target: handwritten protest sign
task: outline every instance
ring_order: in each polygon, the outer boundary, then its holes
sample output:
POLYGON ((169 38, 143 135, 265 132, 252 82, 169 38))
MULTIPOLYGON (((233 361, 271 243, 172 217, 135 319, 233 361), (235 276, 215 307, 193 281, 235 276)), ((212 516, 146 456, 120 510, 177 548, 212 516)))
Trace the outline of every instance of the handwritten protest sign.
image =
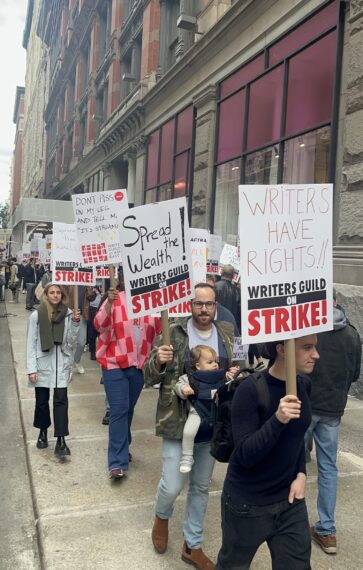
MULTIPOLYGON (((200 283, 206 281, 206 263, 207 245, 209 237, 209 233, 207 230, 195 228, 189 228, 190 238, 190 243, 192 263, 192 267, 194 284, 200 283)), ((189 316, 191 313, 190 301, 184 301, 184 302, 169 308, 169 316, 189 316)))
POLYGON ((332 329, 332 203, 333 189, 331 185, 239 186, 241 242, 240 246, 241 264, 242 331, 243 342, 259 342, 288 339, 332 329))
POLYGON ((247 360, 248 356, 248 353, 249 345, 243 344, 242 337, 235 337, 234 340, 233 350, 232 355, 232 359, 238 361, 243 360, 247 360))
POLYGON ((119 233, 119 220, 120 216, 128 206, 126 190, 114 190, 96 193, 81 194, 72 196, 73 205, 75 220, 81 252, 81 258, 84 266, 93 266, 117 263, 121 261, 121 253, 119 233))
POLYGON ((41 238, 32 238, 30 244, 30 256, 34 258, 38 258, 39 256, 39 239, 41 238))
POLYGON ((120 235, 125 283, 129 319, 132 315, 137 317, 152 314, 192 298, 193 292, 193 285, 191 253, 189 245, 190 240, 185 197, 172 200, 141 206, 122 214, 120 235))
POLYGON ((81 261, 79 246, 76 229, 74 224, 69 224, 54 222, 53 227, 52 258, 52 280, 54 283, 68 285, 86 285, 90 286, 95 284, 95 277, 93 268, 83 267, 81 261))
POLYGON ((212 274, 218 274, 219 270, 219 261, 222 249, 222 239, 220 235, 214 234, 209 234, 207 249, 207 273, 212 274))

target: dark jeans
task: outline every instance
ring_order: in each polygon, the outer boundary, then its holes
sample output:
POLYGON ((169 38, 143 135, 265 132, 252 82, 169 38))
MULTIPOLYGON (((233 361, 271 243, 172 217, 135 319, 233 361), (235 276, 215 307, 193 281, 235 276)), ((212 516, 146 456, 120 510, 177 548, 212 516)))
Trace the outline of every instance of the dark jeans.
POLYGON ((27 283, 26 286, 26 308, 28 309, 32 309, 34 305, 35 299, 36 301, 35 294, 36 284, 34 283, 27 283))
POLYGON ((96 351, 96 341, 99 333, 98 332, 95 328, 93 322, 93 321, 98 309, 94 307, 90 307, 89 312, 89 318, 87 322, 87 340, 89 347, 89 352, 94 354, 96 351))
POLYGON ((305 500, 296 500, 292 505, 285 500, 268 506, 250 506, 231 498, 227 493, 223 491, 221 500, 222 506, 222 545, 215 570, 248 570, 255 554, 260 545, 266 541, 271 554, 272 570, 310 570, 311 541, 308 518, 305 500))
POLYGON ((144 381, 142 371, 134 367, 122 369, 102 370, 105 391, 110 407, 109 437, 108 454, 108 463, 109 469, 116 468, 128 469, 129 455, 129 446, 131 442, 131 425, 135 406, 142 390, 144 381))
MULTIPOLYGON (((55 388, 53 396, 53 408, 54 430, 54 436, 56 437, 69 435, 68 426, 68 405, 67 388, 55 388)), ((34 417, 34 427, 41 429, 46 429, 51 426, 50 410, 49 406, 50 390, 49 388, 41 387, 36 387, 35 390, 36 403, 34 417)))

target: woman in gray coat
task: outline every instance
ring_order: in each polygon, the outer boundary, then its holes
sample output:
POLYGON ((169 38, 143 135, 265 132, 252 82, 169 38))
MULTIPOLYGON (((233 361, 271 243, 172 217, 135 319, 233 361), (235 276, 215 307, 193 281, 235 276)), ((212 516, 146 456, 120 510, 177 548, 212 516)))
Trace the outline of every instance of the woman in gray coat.
POLYGON ((48 448, 47 429, 51 424, 49 404, 50 389, 54 387, 53 406, 54 434, 57 439, 55 454, 59 457, 70 455, 70 451, 64 440, 68 433, 68 404, 67 389, 72 372, 73 358, 79 326, 80 316, 80 310, 71 311, 65 304, 65 294, 60 286, 49 283, 45 286, 41 306, 29 317, 27 333, 27 370, 30 386, 35 387, 35 403, 34 426, 40 430, 36 446, 40 449, 48 448))

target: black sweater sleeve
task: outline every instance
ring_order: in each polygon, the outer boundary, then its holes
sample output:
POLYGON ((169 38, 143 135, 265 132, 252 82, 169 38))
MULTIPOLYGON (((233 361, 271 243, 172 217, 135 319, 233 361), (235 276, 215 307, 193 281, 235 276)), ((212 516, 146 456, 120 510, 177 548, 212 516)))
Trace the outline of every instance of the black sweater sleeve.
POLYGON ((271 415, 261 426, 261 419, 258 406, 258 396, 256 387, 252 380, 247 378, 238 388, 233 398, 231 415, 233 436, 235 445, 234 454, 242 466, 246 468, 252 467, 266 457, 275 446, 286 426, 277 419, 274 410, 271 415))

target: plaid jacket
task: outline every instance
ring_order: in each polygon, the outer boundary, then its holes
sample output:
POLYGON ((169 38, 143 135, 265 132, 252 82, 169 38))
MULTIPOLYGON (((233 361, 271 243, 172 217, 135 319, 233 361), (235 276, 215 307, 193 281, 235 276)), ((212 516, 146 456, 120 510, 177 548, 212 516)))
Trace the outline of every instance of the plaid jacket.
POLYGON ((125 292, 119 292, 118 297, 112 305, 111 314, 107 314, 105 308, 107 301, 104 302, 94 319, 94 326, 100 333, 97 345, 96 353, 97 361, 101 364, 102 368, 109 370, 119 368, 126 368, 134 366, 142 370, 149 355, 156 337, 161 331, 161 318, 149 316, 134 320, 129 320, 127 314, 125 292), (139 324, 141 336, 140 341, 140 347, 138 351, 135 345, 134 328, 134 324, 139 324))

